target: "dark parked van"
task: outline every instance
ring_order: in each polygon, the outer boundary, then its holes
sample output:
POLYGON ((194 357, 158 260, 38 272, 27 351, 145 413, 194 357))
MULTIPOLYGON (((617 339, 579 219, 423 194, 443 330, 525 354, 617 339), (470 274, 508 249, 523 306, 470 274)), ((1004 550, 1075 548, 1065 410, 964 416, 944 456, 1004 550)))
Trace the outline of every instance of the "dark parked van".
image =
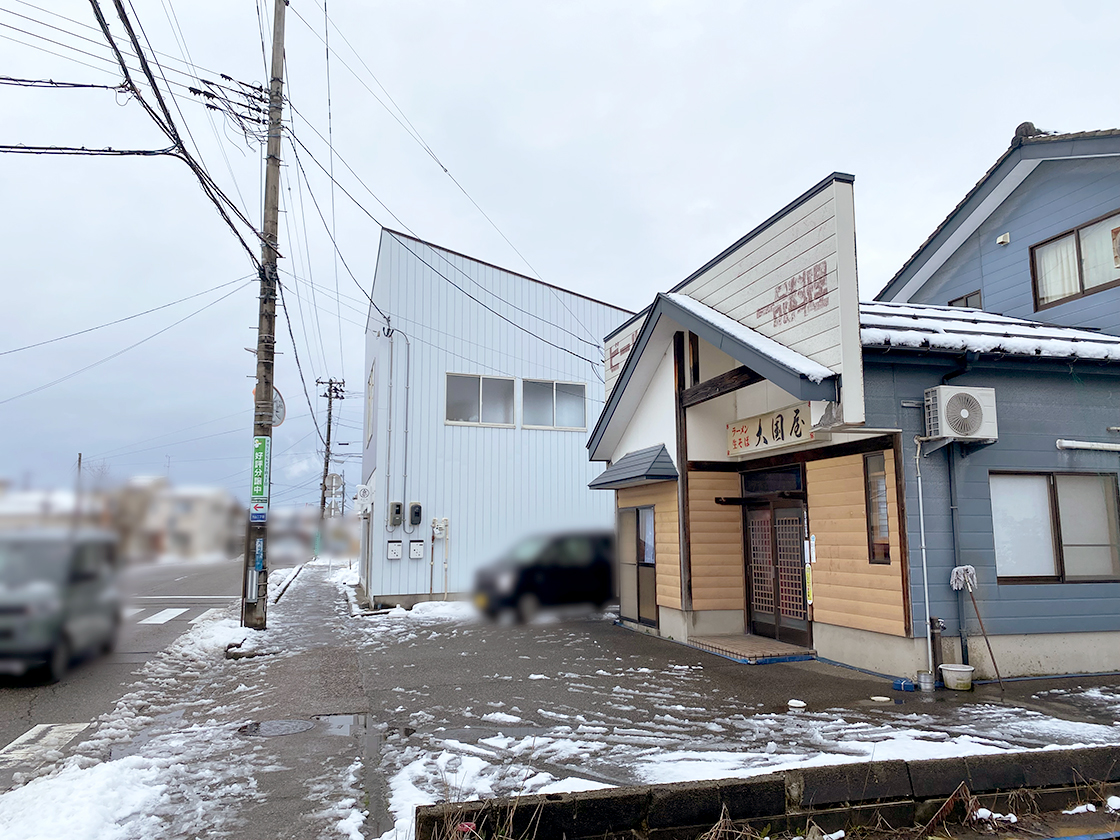
POLYGON ((109 652, 114 646, 121 619, 121 604, 117 584, 117 538, 112 532, 89 529, 0 532, 0 672, 19 675, 33 668, 42 668, 45 677, 54 682, 62 678, 76 655, 94 651, 109 652))
POLYGON ((514 610, 521 621, 528 621, 543 607, 588 604, 601 609, 614 598, 614 534, 610 531, 589 531, 529 537, 517 543, 495 563, 477 571, 474 598, 475 606, 488 617, 496 618, 505 611, 514 610))

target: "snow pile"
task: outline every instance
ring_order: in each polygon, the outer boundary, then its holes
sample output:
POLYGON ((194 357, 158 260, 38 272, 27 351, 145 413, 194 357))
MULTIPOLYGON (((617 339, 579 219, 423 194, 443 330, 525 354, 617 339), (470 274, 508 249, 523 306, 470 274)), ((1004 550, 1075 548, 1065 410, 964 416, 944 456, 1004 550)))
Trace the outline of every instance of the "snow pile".
POLYGON ((885 303, 861 303, 860 307, 861 341, 864 346, 888 347, 893 346, 1030 356, 1120 361, 1120 337, 1056 326, 964 308, 885 303))

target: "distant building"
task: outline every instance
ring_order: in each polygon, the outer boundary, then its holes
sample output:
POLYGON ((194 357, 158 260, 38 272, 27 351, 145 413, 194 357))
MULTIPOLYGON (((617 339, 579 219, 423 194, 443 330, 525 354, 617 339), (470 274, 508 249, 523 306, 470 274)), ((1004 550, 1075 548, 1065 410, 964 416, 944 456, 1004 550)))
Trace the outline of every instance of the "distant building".
POLYGON ((39 527, 71 527, 78 525, 101 527, 107 523, 107 507, 104 499, 101 495, 83 494, 80 504, 73 490, 31 490, 15 491, 0 492, 0 529, 6 530, 39 527))
POLYGON ((211 487, 163 487, 156 492, 145 514, 142 529, 149 559, 227 559, 244 553, 245 510, 227 490, 211 487))
POLYGON ((609 498, 586 488, 596 472, 583 453, 587 429, 603 405, 602 337, 632 313, 386 229, 382 235, 371 297, 389 324, 372 308, 368 320, 362 479, 372 492, 372 510, 364 521, 360 569, 362 585, 374 601, 413 602, 431 594, 470 592, 476 568, 493 560, 522 534, 583 525, 611 527, 614 512, 609 498))
POLYGON ((1018 128, 1010 146, 875 298, 880 301, 962 306, 1065 326, 1097 329, 1116 335, 1120 334, 1120 129, 1048 135, 1026 122, 1018 128))

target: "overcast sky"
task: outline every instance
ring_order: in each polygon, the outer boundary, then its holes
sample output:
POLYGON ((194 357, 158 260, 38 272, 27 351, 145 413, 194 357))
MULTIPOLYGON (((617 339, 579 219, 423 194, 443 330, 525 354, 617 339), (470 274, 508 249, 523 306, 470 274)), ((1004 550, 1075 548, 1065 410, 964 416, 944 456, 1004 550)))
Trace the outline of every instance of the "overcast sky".
MULTIPOLYGON (((1114 3, 680 2, 328 1, 329 30, 321 0, 292 0, 288 10, 285 88, 300 160, 285 143, 281 251, 296 353, 281 315, 277 382, 287 401, 289 419, 275 430, 273 504, 317 502, 322 457, 295 362, 297 353, 316 413, 326 415, 315 378, 345 378, 348 391, 336 439, 353 442, 346 481, 358 482, 365 294, 372 280, 380 222, 477 258, 637 311, 831 171, 854 174, 861 298, 872 297, 1008 146, 1017 125, 1028 119, 1044 130, 1079 131, 1120 126, 1110 85, 1120 6, 1114 3), (325 31, 329 36, 330 116, 336 191, 328 183, 328 109, 325 31), (341 256, 336 260, 319 211, 332 226, 341 256)), ((3 302, 0 340, 0 479, 34 487, 70 486, 79 451, 105 482, 140 474, 167 474, 175 484, 217 484, 247 498, 251 424, 257 294, 252 263, 183 162, 171 157, 108 157, 0 154, 0 229, 3 302), (158 308, 155 312, 38 348, 7 352, 158 308)), ((177 125, 212 178, 259 226, 263 171, 260 145, 188 92, 192 77, 266 84, 263 39, 271 39, 272 0, 124 0, 168 78, 177 125)), ((170 144, 138 102, 110 89, 61 90, 0 85, 0 144, 158 150, 170 144)), ((87 0, 0 0, 0 76, 116 86, 121 78, 87 0)), ((115 35, 125 37, 111 0, 100 0, 115 35)))

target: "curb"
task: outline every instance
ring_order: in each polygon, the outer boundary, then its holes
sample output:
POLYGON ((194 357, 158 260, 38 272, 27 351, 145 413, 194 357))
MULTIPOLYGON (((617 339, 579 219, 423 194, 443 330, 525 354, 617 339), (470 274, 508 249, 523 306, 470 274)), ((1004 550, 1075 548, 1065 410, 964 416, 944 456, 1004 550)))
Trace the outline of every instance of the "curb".
POLYGON ((417 807, 415 840, 438 840, 456 836, 456 826, 469 825, 476 836, 532 837, 536 840, 665 840, 698 836, 726 818, 739 825, 773 832, 804 831, 810 821, 826 832, 858 826, 875 826, 884 821, 895 828, 927 824, 963 785, 985 806, 1007 812, 1009 801, 1028 793, 1038 811, 1061 810, 1082 800, 1120 789, 1120 744, 1100 747, 1010 753, 917 761, 898 760, 801 768, 749 778, 620 788, 565 794, 551 794, 417 807))

